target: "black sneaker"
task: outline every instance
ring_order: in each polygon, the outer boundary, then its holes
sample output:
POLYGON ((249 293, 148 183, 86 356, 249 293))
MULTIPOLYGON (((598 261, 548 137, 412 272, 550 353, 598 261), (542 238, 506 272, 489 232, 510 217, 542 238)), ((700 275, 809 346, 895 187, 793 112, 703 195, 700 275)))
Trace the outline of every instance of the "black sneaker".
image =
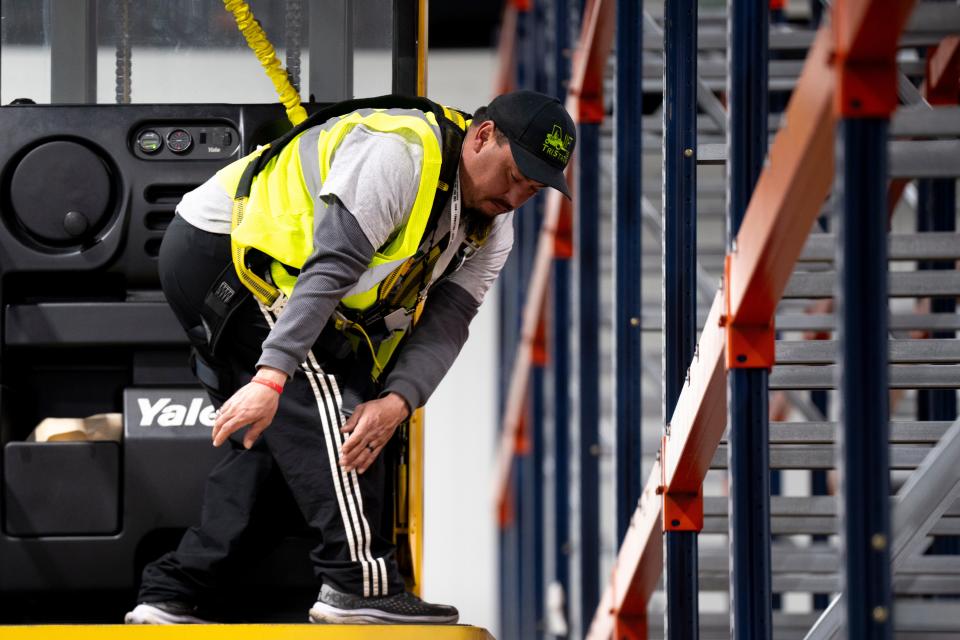
POLYGON ((180 601, 166 601, 162 602, 146 602, 138 604, 134 609, 125 615, 124 620, 125 624, 213 624, 215 622, 198 617, 196 607, 180 601))
POLYGON ((453 624, 458 621, 459 615, 456 607, 427 603, 410 593, 404 592, 382 597, 364 597, 342 593, 327 585, 323 585, 317 601, 309 611, 310 621, 318 623, 355 624, 361 623, 378 624, 453 624))

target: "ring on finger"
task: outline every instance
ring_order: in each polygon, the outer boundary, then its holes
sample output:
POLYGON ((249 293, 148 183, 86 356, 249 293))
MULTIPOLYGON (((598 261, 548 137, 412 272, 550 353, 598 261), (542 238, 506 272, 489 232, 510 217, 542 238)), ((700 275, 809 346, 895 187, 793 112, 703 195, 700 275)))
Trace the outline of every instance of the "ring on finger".
POLYGON ((371 452, 375 451, 374 450, 374 445, 373 447, 372 443, 369 442, 367 443, 366 444, 366 448, 371 452))

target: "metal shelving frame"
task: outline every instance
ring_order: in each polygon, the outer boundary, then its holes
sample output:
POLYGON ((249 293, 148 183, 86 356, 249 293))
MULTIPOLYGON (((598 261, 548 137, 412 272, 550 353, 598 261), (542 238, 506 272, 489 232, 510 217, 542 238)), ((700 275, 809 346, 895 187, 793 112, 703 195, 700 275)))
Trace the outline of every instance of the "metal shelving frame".
MULTIPOLYGON (((535 551, 551 565, 550 579, 575 598, 553 613, 571 620, 570 636, 645 638, 662 630, 667 638, 757 637, 833 637, 846 625, 850 637, 889 638, 894 629, 934 633, 949 629, 958 607, 949 601, 918 602, 911 595, 960 593, 950 556, 924 557, 929 537, 960 534, 959 480, 946 463, 960 439, 955 408, 960 372, 954 298, 960 294, 955 233, 956 137, 960 124, 955 87, 960 70, 960 38, 944 37, 960 20, 960 10, 938 3, 835 0, 831 25, 812 30, 755 29, 769 19, 765 6, 730 0, 725 16, 701 13, 699 38, 696 3, 666 2, 663 25, 629 1, 586 1, 566 97, 579 129, 573 206, 554 193, 546 198, 535 249, 525 228, 521 252, 533 261, 523 271, 522 314, 512 293, 511 365, 506 371, 497 493, 504 531, 530 526, 529 504, 516 500, 514 472, 543 477, 528 465, 531 423, 549 406, 552 441, 543 460, 552 465, 554 544, 535 551), (602 597, 595 591, 603 534, 598 458, 614 457, 617 558, 602 597), (654 403, 639 394, 662 384, 665 433, 646 483, 639 488, 641 409, 654 403), (647 270, 640 224, 648 240, 661 237, 664 318, 643 304, 639 275, 647 270), (815 473, 810 497, 770 497, 770 470, 803 469, 815 473), (887 233, 894 208, 919 178, 919 234, 887 233), (641 179, 640 151, 655 151, 657 131, 663 134, 664 175, 661 216, 649 178, 641 179), (598 271, 597 218, 608 210, 616 228, 612 282, 598 271), (918 420, 888 422, 887 389, 921 389, 918 420), (827 608, 822 616, 771 610, 774 596, 788 590, 814 593, 814 609, 827 608), (696 224, 719 219, 726 210, 726 250, 707 243, 698 261, 696 224), (664 337, 663 367, 631 358, 658 324, 664 337), (731 617, 699 613, 698 595, 710 591, 728 591, 731 617), (704 497, 703 481, 710 468, 729 471, 730 498, 704 497), (615 332, 614 386, 604 386, 601 327, 615 332), (642 114, 643 91, 663 91, 665 117, 659 128, 642 114), (617 22, 617 66, 613 106, 604 103, 604 75, 617 22), (609 442, 597 430, 607 392, 613 395, 615 437, 609 442), (616 117, 612 162, 598 163, 606 140, 602 124, 611 111, 616 117), (768 116, 767 91, 793 91, 784 114, 768 116), (697 550, 698 533, 727 535, 731 543, 729 562, 713 542, 697 550), (660 587, 665 595, 664 624, 647 616, 651 595, 660 587), (609 165, 615 177, 612 208, 604 208, 601 176, 609 165), (774 418, 773 398, 786 401, 806 422, 774 418), (596 290, 614 285, 612 323, 596 312, 605 301, 596 290), (887 300, 928 298, 934 301, 911 315, 887 300), (842 498, 825 495, 827 470, 840 470, 842 498), (831 422, 824 390, 835 389, 842 409, 839 422, 831 422), (698 180, 697 166, 726 165, 727 177, 698 180), (835 340, 784 340, 774 332, 812 332, 835 340), (890 471, 911 473, 891 504, 890 471), (897 51, 933 46, 921 59, 897 58, 897 51), (797 548, 782 534, 814 536, 810 548, 797 548), (718 52, 726 55, 726 85, 718 84, 718 52), (844 584, 858 597, 825 601, 844 584), (840 532, 842 553, 822 537, 840 532), (921 340, 900 333, 912 330, 935 331, 921 340), (719 292, 709 282, 718 270, 724 273, 719 292), (718 38, 719 17, 728 21, 729 32, 718 38), (831 300, 814 315, 810 300, 831 300), (920 260, 917 270, 889 265, 920 260), (568 493, 578 468, 578 490, 568 493), (932 105, 948 86, 946 102, 932 105), (802 62, 793 54, 810 49, 802 62)), ((553 12, 556 43, 564 42, 560 15, 576 3, 542 0, 553 12)), ((546 632, 535 603, 519 601, 511 616, 537 615, 536 637, 546 632)), ((562 68, 562 45, 539 56, 562 68)), ((514 2, 528 12, 538 2, 514 2)))

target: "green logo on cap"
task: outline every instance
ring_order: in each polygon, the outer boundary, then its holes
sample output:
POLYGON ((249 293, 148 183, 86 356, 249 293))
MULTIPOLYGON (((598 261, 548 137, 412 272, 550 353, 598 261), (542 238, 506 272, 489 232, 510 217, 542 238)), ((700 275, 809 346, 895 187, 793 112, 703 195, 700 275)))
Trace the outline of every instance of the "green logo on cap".
POLYGON ((543 144, 542 151, 551 157, 557 159, 566 165, 569 158, 570 150, 570 145, 573 140, 573 136, 564 134, 559 124, 554 124, 551 132, 547 134, 543 144))

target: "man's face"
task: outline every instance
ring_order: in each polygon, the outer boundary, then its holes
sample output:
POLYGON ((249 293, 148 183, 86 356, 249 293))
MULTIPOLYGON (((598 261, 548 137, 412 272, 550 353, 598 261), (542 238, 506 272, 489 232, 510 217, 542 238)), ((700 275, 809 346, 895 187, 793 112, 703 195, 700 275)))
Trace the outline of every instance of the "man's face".
POLYGON ((465 142, 462 158, 461 180, 464 206, 489 217, 494 217, 518 208, 541 189, 546 188, 543 184, 526 178, 519 170, 514 160, 508 143, 497 144, 493 121, 487 121, 480 125, 474 137, 469 136, 465 142))

